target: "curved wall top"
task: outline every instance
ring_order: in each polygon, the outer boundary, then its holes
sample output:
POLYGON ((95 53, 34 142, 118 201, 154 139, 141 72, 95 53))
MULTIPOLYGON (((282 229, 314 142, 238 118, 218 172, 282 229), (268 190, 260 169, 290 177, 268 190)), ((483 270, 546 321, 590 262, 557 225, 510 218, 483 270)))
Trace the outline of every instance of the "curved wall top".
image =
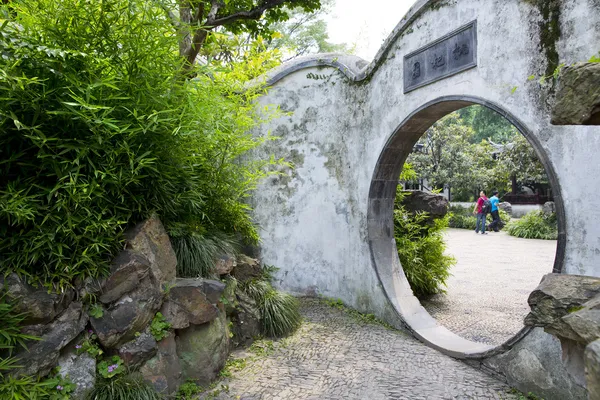
MULTIPOLYGON (((253 196, 254 216, 261 229, 263 262, 279 267, 278 285, 288 291, 339 298, 356 309, 378 315, 392 324, 412 330, 437 329, 435 323, 422 314, 406 283, 395 253, 390 218, 372 217, 390 214, 395 187, 391 180, 416 140, 435 120, 431 118, 475 102, 497 108, 517 124, 535 147, 552 176, 564 211, 557 265, 565 273, 600 276, 600 210, 588 198, 600 190, 600 165, 595 156, 600 146, 600 126, 552 126, 548 112, 552 97, 550 84, 542 85, 527 76, 543 76, 555 51, 562 63, 585 61, 600 49, 600 0, 562 0, 555 20, 543 18, 543 0, 421 0, 410 10, 384 44, 373 62, 368 64, 357 57, 325 54, 302 58, 273 70, 266 78, 272 86, 260 104, 277 105, 289 113, 261 127, 256 134, 271 133, 281 139, 265 143, 257 156, 274 154, 292 162, 296 166, 266 180, 253 196), (477 66, 404 93, 404 57, 476 20, 477 66), (548 35, 545 29, 558 21, 562 34, 549 42, 539 39, 548 35)), ((573 398, 580 389, 560 368, 560 347, 551 337, 536 329, 523 339, 496 350, 512 350, 493 357, 486 346, 475 347, 444 341, 443 332, 420 338, 457 357, 480 357, 488 366, 506 375, 513 385, 545 395, 553 386, 564 399, 573 398), (519 372, 518 362, 539 366, 538 376, 547 376, 551 385, 544 388, 519 372)))

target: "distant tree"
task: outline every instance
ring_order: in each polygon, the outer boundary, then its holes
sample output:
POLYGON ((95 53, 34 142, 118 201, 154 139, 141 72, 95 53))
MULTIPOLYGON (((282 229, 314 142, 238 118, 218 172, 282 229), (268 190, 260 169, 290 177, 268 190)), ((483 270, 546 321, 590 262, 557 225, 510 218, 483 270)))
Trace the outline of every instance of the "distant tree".
POLYGON ((453 192, 460 197, 467 196, 486 184, 488 179, 487 172, 492 160, 486 144, 476 145, 472 143, 474 133, 473 129, 462 121, 457 113, 453 113, 438 122, 428 129, 419 142, 422 146, 420 151, 411 153, 407 160, 413 167, 419 177, 427 180, 433 189, 441 189, 446 185, 450 186, 453 192))
POLYGON ((548 178, 544 168, 531 144, 526 140, 524 136, 519 134, 514 137, 511 143, 506 144, 503 151, 497 153, 497 159, 493 170, 494 180, 498 182, 510 182, 510 190, 516 194, 521 186, 534 186, 542 184, 548 184, 548 178))
POLYGON ((464 122, 472 127, 474 134, 471 139, 471 143, 479 143, 483 140, 489 139, 496 143, 504 143, 511 142, 514 137, 518 136, 518 131, 510 122, 498 113, 487 107, 479 105, 475 105, 458 110, 458 114, 464 122))
POLYGON ((289 19, 285 21, 278 22, 273 24, 272 29, 279 34, 275 35, 271 39, 269 47, 281 50, 284 54, 285 61, 304 55, 312 53, 322 53, 333 52, 350 53, 353 51, 346 43, 338 44, 329 43, 329 36, 327 32, 327 23, 322 17, 330 12, 336 0, 322 0, 322 7, 314 12, 307 13, 301 8, 295 8, 288 11, 289 19))

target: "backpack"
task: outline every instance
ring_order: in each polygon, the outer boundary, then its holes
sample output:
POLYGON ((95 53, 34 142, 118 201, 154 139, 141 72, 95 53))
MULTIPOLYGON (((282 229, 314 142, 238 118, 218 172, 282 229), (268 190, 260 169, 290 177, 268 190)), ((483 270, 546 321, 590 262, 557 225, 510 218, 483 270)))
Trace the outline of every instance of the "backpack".
POLYGON ((492 208, 491 201, 488 199, 484 201, 482 206, 481 209, 481 213, 487 214, 491 212, 491 206, 492 208))

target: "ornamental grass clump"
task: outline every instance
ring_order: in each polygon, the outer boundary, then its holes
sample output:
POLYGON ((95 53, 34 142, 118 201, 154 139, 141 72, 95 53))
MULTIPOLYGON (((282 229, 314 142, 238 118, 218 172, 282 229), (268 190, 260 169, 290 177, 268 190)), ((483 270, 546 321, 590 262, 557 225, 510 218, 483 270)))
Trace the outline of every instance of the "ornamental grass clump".
POLYGON ((159 400, 163 398, 156 390, 145 382, 139 374, 127 374, 108 379, 99 378, 94 387, 86 395, 85 400, 159 400))
POLYGON ((289 294, 275 290, 270 282, 275 268, 270 266, 265 266, 261 277, 242 284, 241 289, 251 298, 255 301, 261 316, 261 330, 264 335, 270 337, 279 337, 288 335, 292 333, 300 326, 302 319, 299 310, 299 303, 297 299, 289 294))
POLYGON ((521 218, 513 221, 508 225, 507 230, 510 235, 521 238, 534 239, 556 240, 558 237, 558 230, 556 213, 546 214, 541 211, 535 211, 527 214, 521 218))

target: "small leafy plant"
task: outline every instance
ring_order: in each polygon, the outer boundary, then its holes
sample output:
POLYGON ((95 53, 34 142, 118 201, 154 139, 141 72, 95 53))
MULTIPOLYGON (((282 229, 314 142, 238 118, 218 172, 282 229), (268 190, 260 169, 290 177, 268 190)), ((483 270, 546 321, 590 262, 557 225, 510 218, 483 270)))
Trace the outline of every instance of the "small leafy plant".
POLYGON ((165 338, 169 335, 169 329, 171 328, 171 324, 167 322, 162 314, 158 312, 153 319, 150 326, 151 333, 157 342, 165 338))
POLYGON ((110 358, 106 360, 101 361, 97 366, 98 372, 103 378, 108 379, 125 372, 125 367, 123 361, 120 357, 115 355, 110 358))
POLYGON ((92 304, 94 305, 90 305, 89 314, 92 317, 96 319, 98 319, 102 317, 104 312, 103 307, 98 304, 92 304))
POLYGON ((77 354, 82 354, 80 353, 87 352, 91 356, 97 359, 103 354, 103 350, 99 346, 97 342, 97 336, 91 329, 85 332, 84 338, 81 343, 75 346, 77 354))
POLYGON ((177 393, 175 397, 176 400, 190 400, 194 399, 196 395, 202 393, 203 389, 201 386, 197 385, 194 381, 189 380, 180 386, 177 393))

